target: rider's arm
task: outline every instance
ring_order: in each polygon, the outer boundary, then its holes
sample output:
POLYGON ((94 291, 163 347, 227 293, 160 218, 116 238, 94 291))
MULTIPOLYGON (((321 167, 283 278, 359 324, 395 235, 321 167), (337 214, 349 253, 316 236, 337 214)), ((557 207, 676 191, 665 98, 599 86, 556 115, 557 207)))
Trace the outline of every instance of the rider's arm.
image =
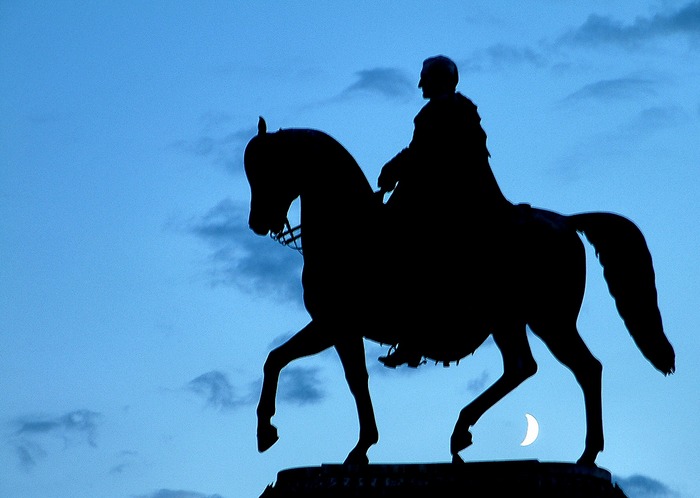
POLYGON ((400 152, 393 158, 383 166, 378 179, 378 186, 382 192, 390 192, 395 188, 397 183, 401 180, 402 175, 402 171, 407 163, 411 161, 411 157, 412 153, 409 146, 400 152))

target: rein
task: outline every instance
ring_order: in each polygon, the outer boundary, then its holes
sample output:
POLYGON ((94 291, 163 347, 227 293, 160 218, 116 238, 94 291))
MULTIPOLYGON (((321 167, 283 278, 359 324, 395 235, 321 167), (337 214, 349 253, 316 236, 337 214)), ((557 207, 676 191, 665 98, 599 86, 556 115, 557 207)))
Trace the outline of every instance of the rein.
MULTIPOLYGON (((270 237, 277 242, 286 247, 289 247, 297 251, 303 255, 303 250, 301 240, 301 224, 292 227, 287 217, 285 220, 285 228, 279 232, 275 233, 270 233, 270 237)), ((384 189, 374 192, 374 197, 379 203, 383 203, 383 197, 388 192, 384 189)))
POLYGON ((285 226, 286 228, 276 233, 270 233, 271 238, 285 247, 289 247, 297 251, 303 255, 303 251, 301 243, 301 226, 300 224, 292 228, 288 219, 285 219, 285 226))

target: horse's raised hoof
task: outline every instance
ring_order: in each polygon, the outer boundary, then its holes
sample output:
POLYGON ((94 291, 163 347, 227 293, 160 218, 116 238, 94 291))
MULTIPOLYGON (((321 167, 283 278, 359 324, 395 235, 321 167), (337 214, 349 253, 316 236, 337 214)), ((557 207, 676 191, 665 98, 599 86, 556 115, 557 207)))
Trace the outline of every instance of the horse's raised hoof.
POLYGON ((261 453, 267 450, 277 442, 279 438, 277 430, 275 426, 269 423, 267 424, 259 424, 257 430, 257 435, 258 451, 261 453))
POLYGON ((458 454, 461 451, 465 449, 472 444, 472 436, 471 431, 467 430, 460 434, 455 432, 452 434, 450 442, 450 449, 453 459, 453 463, 463 463, 463 461, 458 454))

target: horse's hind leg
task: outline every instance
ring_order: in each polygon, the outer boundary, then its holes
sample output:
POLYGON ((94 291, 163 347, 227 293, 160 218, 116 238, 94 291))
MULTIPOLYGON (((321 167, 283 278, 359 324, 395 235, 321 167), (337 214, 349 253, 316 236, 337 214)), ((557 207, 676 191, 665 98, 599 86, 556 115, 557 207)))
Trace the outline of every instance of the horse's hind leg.
POLYGON ((592 354, 580 336, 575 324, 556 326, 549 324, 545 327, 539 326, 532 326, 533 332, 541 338, 555 357, 563 364, 571 370, 583 392, 586 418, 586 429, 585 448, 577 463, 587 465, 594 465, 598 454, 604 447, 604 439, 602 417, 602 365, 592 354))
POLYGON ((531 352, 527 338, 525 324, 518 324, 512 323, 506 326, 500 326, 493 334, 494 339, 502 355, 503 361, 503 372, 500 378, 492 385, 465 407, 461 411, 451 437, 450 446, 453 462, 462 462, 458 453, 471 444, 471 434, 468 429, 489 409, 529 377, 535 374, 537 370, 537 366, 531 352))
POLYGON ((583 392, 583 399, 586 412, 586 443, 583 453, 579 458, 576 463, 587 465, 595 465, 595 461, 598 455, 603 449, 604 444, 603 433, 602 380, 603 366, 590 351, 579 334, 575 324, 561 327, 547 326, 551 333, 542 334, 535 326, 532 331, 541 338, 557 360, 570 369, 583 392))
POLYGON ((275 412, 276 397, 280 371, 293 360, 306 356, 317 354, 333 345, 327 334, 321 333, 320 328, 313 320, 283 344, 270 352, 264 364, 262 389, 257 410, 258 425, 257 429, 258 451, 263 452, 270 448, 278 439, 277 429, 271 423, 271 419, 275 412))

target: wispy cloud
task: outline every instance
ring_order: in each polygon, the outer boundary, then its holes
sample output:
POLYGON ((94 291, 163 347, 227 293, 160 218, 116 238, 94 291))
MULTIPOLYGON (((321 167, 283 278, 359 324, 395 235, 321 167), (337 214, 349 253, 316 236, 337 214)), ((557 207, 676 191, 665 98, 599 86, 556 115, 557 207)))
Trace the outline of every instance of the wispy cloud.
POLYGON ((16 433, 17 435, 34 436, 32 435, 51 434, 66 437, 70 434, 82 434, 91 446, 96 446, 95 439, 95 435, 98 419, 102 416, 98 413, 85 409, 81 409, 56 417, 26 417, 18 421, 19 428, 16 433))
POLYGON ((462 73, 474 72, 493 71, 522 67, 539 68, 558 68, 570 66, 570 62, 562 61, 560 57, 567 53, 561 51, 562 46, 596 47, 610 45, 632 48, 639 46, 648 41, 671 36, 686 36, 698 46, 700 41, 700 1, 693 1, 675 10, 661 12, 647 16, 638 16, 632 22, 626 23, 608 16, 592 14, 581 24, 565 31, 562 35, 536 45, 523 45, 498 43, 478 49, 456 61, 462 73))
POLYGON ((660 130, 674 127, 686 122, 689 118, 684 110, 677 106, 654 106, 648 108, 642 109, 637 115, 633 117, 625 128, 618 134, 620 138, 629 139, 636 137, 645 137, 652 133, 660 130))
POLYGON ((252 396, 248 394, 242 395, 237 395, 235 388, 229 381, 227 375, 221 371, 214 370, 201 375, 187 383, 186 389, 205 398, 207 405, 220 410, 228 410, 252 403, 252 396))
POLYGON ((33 467, 48 454, 44 447, 43 438, 48 436, 62 440, 64 448, 74 441, 86 441, 91 447, 96 447, 96 431, 101 414, 85 409, 80 409, 58 416, 29 416, 18 419, 15 423, 17 428, 10 443, 14 448, 20 464, 23 468, 28 469, 33 467))
POLYGON ((486 49, 485 53, 493 66, 500 67, 504 65, 510 66, 523 64, 537 67, 541 67, 546 64, 546 60, 542 53, 530 47, 521 47, 505 44, 498 44, 490 46, 486 49))
POLYGON ((324 395, 319 377, 319 369, 315 367, 287 367, 282 372, 280 376, 280 381, 279 396, 281 400, 302 405, 316 403, 323 399, 324 395))
POLYGON ((12 441, 13 446, 21 467, 26 470, 29 470, 37 465, 38 462, 47 456, 47 453, 41 445, 25 438, 20 438, 12 441))
MULTIPOLYGON (((184 386, 185 390, 191 392, 204 399, 207 406, 223 411, 231 410, 256 403, 259 395, 261 386, 261 379, 247 383, 246 389, 240 389, 232 383, 226 373, 217 370, 213 370, 197 377, 190 381, 184 386)), ((288 366, 282 370, 279 380, 278 399, 282 402, 300 405, 311 404, 319 402, 325 397, 320 374, 320 369, 316 367, 308 367, 288 366)))
POLYGON ((199 137, 176 140, 169 144, 169 148, 193 156, 205 159, 216 165, 221 165, 232 173, 239 174, 243 173, 243 156, 245 145, 258 132, 254 125, 248 128, 230 131, 226 128, 231 124, 231 119, 227 114, 210 112, 201 116, 202 128, 199 137))
POLYGON ((469 380, 466 387, 468 391, 472 394, 480 394, 485 388, 490 379, 489 373, 485 370, 483 370, 479 377, 475 378, 469 380))
MULTIPOLYGON (((630 48, 639 46, 645 42, 671 36, 685 36, 695 42, 695 46, 700 46, 700 1, 693 1, 673 11, 661 12, 647 16, 638 16, 632 22, 626 23, 608 16, 592 14, 581 24, 568 29, 561 35, 534 45, 524 45, 499 43, 475 50, 471 53, 456 60, 462 73, 506 70, 514 68, 557 69, 568 67, 572 64, 567 60, 567 52, 561 47, 597 47, 613 45, 630 48)), ((610 80, 608 91, 615 91, 615 85, 634 83, 629 82, 610 80)), ((592 90, 601 91, 606 88, 593 88, 592 90)))
POLYGON ((560 42, 575 44, 595 45, 600 44, 616 44, 631 47, 636 46, 648 40, 669 35, 687 35, 696 39, 700 36, 700 2, 695 1, 670 12, 662 12, 649 16, 639 16, 629 23, 625 23, 607 16, 590 15, 582 25, 569 31, 560 38, 560 42))
POLYGON ((189 231, 209 243, 213 250, 210 257, 212 268, 210 274, 213 285, 233 285, 247 292, 275 297, 281 301, 289 301, 301 305, 301 287, 300 276, 302 259, 299 254, 276 244, 269 238, 255 236, 247 227, 247 206, 226 198, 202 216, 189 224, 189 231))
POLYGON ((132 450, 122 450, 116 455, 117 463, 113 465, 109 470, 109 474, 114 475, 119 475, 127 473, 133 468, 138 468, 140 462, 139 453, 132 450))
POLYGON ((191 491, 181 490, 161 489, 152 493, 144 495, 140 495, 134 498, 223 498, 223 496, 218 494, 207 494, 191 491))
POLYGON ((628 498, 671 498, 678 497, 681 495, 661 482, 648 476, 640 475, 633 475, 626 478, 620 478, 616 479, 616 483, 620 486, 628 498))
POLYGON ((109 473, 113 475, 118 475, 124 473, 127 468, 131 466, 130 465, 129 463, 120 463, 110 468, 109 473))
POLYGON ((570 102, 591 99, 605 100, 636 99, 640 97, 655 96, 657 93, 655 89, 656 82, 650 79, 635 77, 627 77, 625 78, 607 79, 594 82, 586 85, 565 97, 564 101, 570 102))
POLYGON ((393 68, 375 68, 371 69, 361 70, 356 73, 356 80, 341 93, 341 97, 345 97, 357 94, 374 94, 391 99, 407 99, 413 97, 416 91, 417 82, 410 78, 406 73, 401 70, 393 68))
POLYGON ((628 156, 631 148, 642 147, 651 137, 668 129, 681 125, 690 119, 687 113, 678 106, 654 106, 642 109, 614 128, 598 132, 583 138, 563 155, 555 160, 551 172, 565 181, 571 181, 576 180, 585 174, 600 174, 596 164, 602 159, 628 156))
POLYGON ((524 66, 529 67, 541 68, 547 66, 548 62, 547 58, 542 51, 526 46, 521 46, 500 43, 489 46, 484 49, 476 51, 469 56, 456 61, 462 73, 505 69, 524 66))

